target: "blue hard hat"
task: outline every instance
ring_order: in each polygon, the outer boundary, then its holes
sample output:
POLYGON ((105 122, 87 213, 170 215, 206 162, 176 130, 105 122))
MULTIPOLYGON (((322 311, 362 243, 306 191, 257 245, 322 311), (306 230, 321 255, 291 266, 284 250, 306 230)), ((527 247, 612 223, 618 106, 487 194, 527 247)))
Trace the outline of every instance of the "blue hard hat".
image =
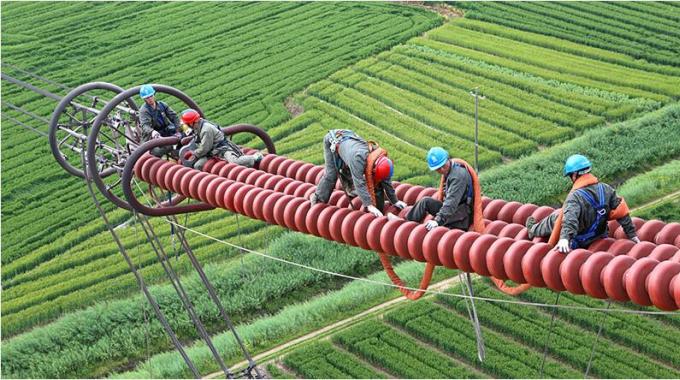
POLYGON ((150 85, 146 84, 146 85, 141 86, 139 94, 142 99, 145 99, 155 94, 155 92, 154 88, 150 85))
POLYGON ((592 167, 592 163, 586 157, 582 155, 577 154, 569 157, 566 161, 564 168, 564 176, 567 176, 571 174, 583 171, 592 167))
POLYGON ((449 158, 449 155, 447 151, 440 147, 434 147, 429 150, 427 157, 427 162, 430 170, 436 170, 440 168, 445 165, 449 158))

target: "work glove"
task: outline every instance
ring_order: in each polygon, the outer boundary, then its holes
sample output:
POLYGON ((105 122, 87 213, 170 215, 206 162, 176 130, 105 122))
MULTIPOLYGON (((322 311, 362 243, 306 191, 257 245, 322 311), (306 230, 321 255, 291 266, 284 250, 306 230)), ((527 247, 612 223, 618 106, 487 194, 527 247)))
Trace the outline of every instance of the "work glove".
POLYGON ((161 137, 161 135, 158 131, 154 130, 151 133, 151 137, 152 139, 156 139, 161 137))
POLYGON ((438 222, 434 220, 430 220, 425 224, 425 228, 429 231, 439 226, 438 222))
POLYGON ((372 205, 366 207, 366 211, 370 213, 376 217, 382 217, 383 215, 383 213, 374 206, 372 205))
POLYGON ((637 244, 641 242, 639 238, 636 236, 637 237, 633 237, 631 240, 635 243, 637 244))
POLYGON ((310 202, 312 206, 320 202, 319 201, 319 200, 316 194, 317 193, 312 193, 309 197, 310 202))
POLYGON ((263 155, 259 152, 258 152, 254 154, 254 163, 257 164, 263 159, 263 155))
POLYGON ((394 206, 400 210, 404 210, 403 209, 408 206, 407 205, 406 203, 402 201, 399 201, 395 203, 394 206))
POLYGON ((556 250, 564 254, 565 254, 569 253, 571 249, 570 248, 569 240, 567 239, 560 239, 557 244, 555 248, 555 250, 556 250))

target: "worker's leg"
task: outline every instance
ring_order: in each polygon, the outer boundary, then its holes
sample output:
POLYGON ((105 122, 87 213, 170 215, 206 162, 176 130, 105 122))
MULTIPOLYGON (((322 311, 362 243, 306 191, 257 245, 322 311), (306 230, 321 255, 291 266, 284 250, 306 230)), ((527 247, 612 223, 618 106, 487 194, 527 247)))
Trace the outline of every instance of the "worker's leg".
POLYGON ((409 212, 406 217, 407 220, 417 222, 421 222, 428 214, 434 216, 438 213, 441 208, 443 203, 433 198, 429 197, 424 197, 416 203, 412 209, 409 212))
POLYGON ((230 151, 226 151, 223 155, 224 159, 228 162, 247 167, 252 168, 261 156, 251 155, 243 155, 237 156, 234 152, 230 151))
POLYGON ((337 170, 335 164, 335 154, 330 149, 330 134, 327 134, 324 138, 323 144, 325 164, 325 172, 318 185, 315 194, 318 200, 324 203, 327 203, 329 199, 338 177, 337 170))
POLYGON ((199 158, 194 164, 194 168, 198 170, 202 170, 208 159, 207 155, 206 157, 199 158))
POLYGON ((153 148, 150 153, 154 156, 157 157, 161 158, 163 156, 167 154, 169 154, 174 150, 174 146, 161 146, 159 147, 153 148))
POLYGON ((530 238, 537 237, 546 237, 550 236, 554 228, 555 222, 559 214, 559 210, 556 210, 548 216, 539 222, 528 227, 530 238))

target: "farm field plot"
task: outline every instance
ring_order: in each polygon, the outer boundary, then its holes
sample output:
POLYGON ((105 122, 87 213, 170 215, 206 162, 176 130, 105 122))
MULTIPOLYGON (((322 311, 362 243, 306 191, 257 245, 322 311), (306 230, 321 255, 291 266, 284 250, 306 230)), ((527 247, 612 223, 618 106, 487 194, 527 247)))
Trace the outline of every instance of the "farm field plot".
MULTIPOLYGON (((439 181, 423 160, 430 146, 441 145, 457 157, 474 162, 475 88, 483 97, 479 102, 479 162, 483 192, 488 197, 553 206, 562 202, 571 184, 560 175, 565 158, 574 153, 586 154, 594 163, 593 173, 626 198, 634 216, 680 223, 680 6, 670 3, 439 3, 463 15, 444 17, 426 6, 390 3, 56 2, 2 2, 2 73, 61 95, 87 81, 109 81, 124 88, 145 83, 164 83, 185 91, 219 124, 249 123, 263 127, 274 140, 279 154, 320 165, 324 163, 321 141, 328 129, 349 128, 386 148, 395 163, 395 180, 434 187, 439 181)), ((72 377, 177 378, 191 375, 160 326, 92 204, 82 181, 64 173, 52 157, 46 139, 18 124, 45 132, 55 102, 3 79, 2 86, 2 301, 2 376, 36 378, 72 377), (19 106, 39 118, 18 111, 19 106)), ((603 326, 589 376, 601 378, 680 378, 680 318, 560 309, 550 338, 547 360, 541 363, 552 310, 501 303, 477 302, 487 346, 487 361, 477 361, 475 338, 463 300, 455 297, 436 296, 378 313, 350 326, 304 343, 261 362, 274 378, 573 378, 583 376, 600 322, 603 326)), ((191 233, 188 239, 250 350, 261 353, 398 296, 396 290, 287 266, 191 233)), ((328 271, 386 282, 377 254, 303 235, 219 209, 180 217, 180 223, 214 238, 328 271)), ((203 375, 219 369, 196 332, 139 226, 129 213, 105 203, 105 208, 135 262, 203 375)), ((169 225, 158 217, 151 220, 181 277, 220 352, 231 366, 243 360, 241 353, 219 317, 169 225)), ((607 308, 606 302, 563 293, 560 304, 588 308, 607 308)), ((408 283, 417 283, 423 269, 422 263, 393 261, 408 283)), ((545 289, 533 289, 513 300, 551 304, 556 295, 545 289)), ((481 297, 511 300, 482 279, 474 286, 481 297)), ((238 135, 237 142, 262 149, 261 141, 238 135)), ((452 277, 456 272, 437 269, 436 281, 452 277)), ((179 112, 184 106, 161 95, 179 112)), ((613 309, 632 309, 631 304, 613 304, 613 309)), ((455 286, 446 292, 461 294, 455 286)))
MULTIPOLYGON (((245 121, 265 127, 277 125, 290 117, 283 105, 283 98, 346 65, 420 33, 441 22, 438 15, 421 9, 384 4, 222 3, 57 3, 50 7, 42 4, 2 3, 3 73, 34 84, 37 79, 23 72, 27 69, 73 88, 88 81, 108 81, 126 87, 152 81, 174 85, 189 93, 206 111, 210 118, 224 125, 245 121), (183 27, 167 31, 168 20, 158 14, 172 15, 172 24, 183 27), (140 31, 162 29, 162 33, 140 33, 140 31), (96 17, 106 13, 106 21, 96 17)), ((46 140, 14 123, 15 119, 44 131, 47 127, 10 107, 16 105, 48 119, 56 103, 3 80, 3 155, 2 176, 13 180, 4 182, 3 213, 4 218, 2 268, 4 292, 2 325, 6 337, 93 302, 125 296, 135 289, 134 281, 89 200, 82 182, 65 174, 52 158, 46 140)), ((226 216, 223 211, 189 217, 188 224, 203 232, 223 238, 243 237, 242 242, 262 249, 265 235, 275 236, 282 230, 262 229, 265 224, 226 216)), ((136 254, 153 284, 162 273, 138 228, 121 232, 129 249, 136 254)), ((208 240, 198 243, 198 255, 207 262, 227 261, 234 253, 208 240)), ((67 92, 61 86, 38 81, 42 87, 61 96, 67 92)), ((112 221, 117 225, 128 221, 128 213, 114 212, 112 221)), ((170 241, 168 225, 156 227, 170 241)), ((178 270, 187 271, 186 258, 178 270)))

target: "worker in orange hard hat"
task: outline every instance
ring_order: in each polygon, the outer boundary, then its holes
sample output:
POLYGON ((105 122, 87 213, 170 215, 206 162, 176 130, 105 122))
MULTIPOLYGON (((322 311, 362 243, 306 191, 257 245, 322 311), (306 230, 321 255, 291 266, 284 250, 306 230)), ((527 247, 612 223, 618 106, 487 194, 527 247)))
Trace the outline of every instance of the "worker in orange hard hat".
POLYGON ((311 203, 328 202, 338 176, 344 190, 350 198, 358 196, 362 203, 364 210, 378 217, 382 215, 386 195, 390 203, 396 207, 402 209, 407 205, 403 202, 398 200, 391 182, 391 178, 393 174, 393 163, 388 157, 387 151, 373 142, 364 140, 351 130, 341 129, 328 131, 324 139, 325 174, 321 179, 315 192, 310 197, 311 203))
POLYGON ((202 118, 200 114, 194 109, 188 109, 182 112, 181 117, 182 123, 195 132, 197 148, 192 151, 183 152, 183 158, 185 165, 201 170, 210 157, 215 157, 223 159, 229 162, 248 167, 252 167, 259 163, 263 157, 259 152, 253 155, 247 155, 243 153, 239 146, 230 141, 223 133, 218 126, 202 118))

